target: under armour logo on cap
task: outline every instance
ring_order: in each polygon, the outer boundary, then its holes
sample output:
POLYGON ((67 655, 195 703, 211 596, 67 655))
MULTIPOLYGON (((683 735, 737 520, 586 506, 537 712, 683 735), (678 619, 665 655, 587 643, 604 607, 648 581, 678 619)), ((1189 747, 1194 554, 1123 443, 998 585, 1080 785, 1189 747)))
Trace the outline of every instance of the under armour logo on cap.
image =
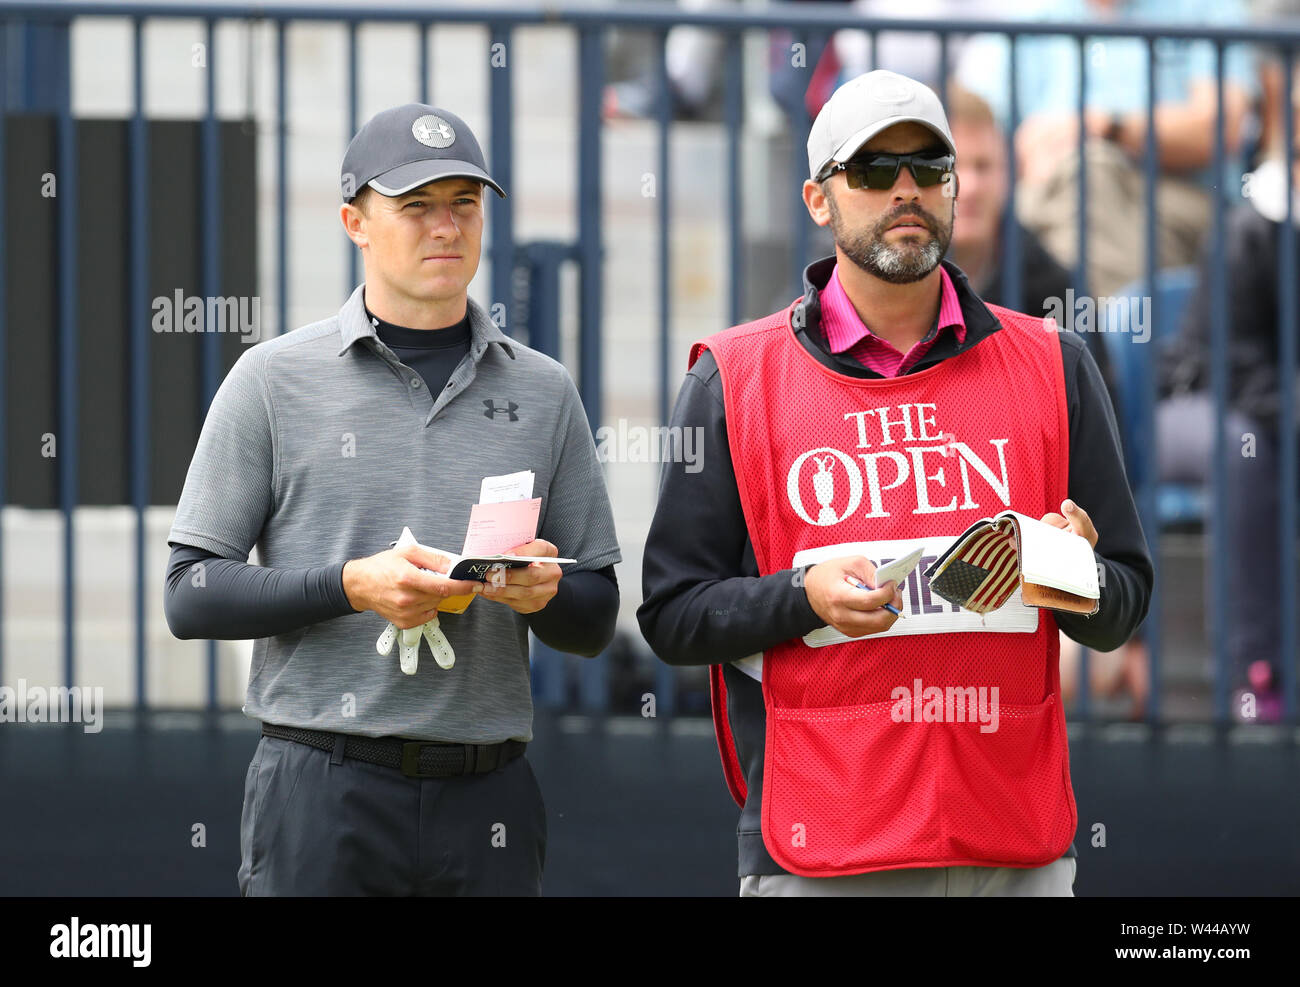
POLYGON ((485 159, 473 132, 463 119, 446 109, 421 103, 408 103, 379 112, 360 129, 349 144, 341 169, 341 189, 344 202, 350 202, 367 186, 384 196, 399 197, 428 183, 454 178, 467 178, 491 188, 504 198, 506 192, 488 173, 485 159))
POLYGON ((440 148, 447 147, 455 141, 455 131, 447 121, 438 116, 429 114, 419 117, 412 125, 412 132, 416 140, 429 147, 440 148))
POLYGON ((506 413, 509 417, 509 421, 513 422, 518 421, 517 411, 519 406, 514 401, 508 401, 506 407, 498 408, 493 400, 489 399, 484 399, 483 403, 487 409, 483 415, 491 420, 497 413, 506 413))

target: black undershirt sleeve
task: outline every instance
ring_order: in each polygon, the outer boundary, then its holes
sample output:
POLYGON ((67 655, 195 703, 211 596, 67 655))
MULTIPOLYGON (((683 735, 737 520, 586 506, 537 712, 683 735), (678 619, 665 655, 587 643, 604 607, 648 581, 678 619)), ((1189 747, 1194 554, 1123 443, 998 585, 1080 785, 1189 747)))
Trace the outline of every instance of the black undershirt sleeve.
MULTIPOLYGON (((193 545, 172 543, 164 602, 165 617, 172 632, 178 639, 246 640, 287 633, 312 624, 355 613, 343 589, 342 573, 345 562, 298 569, 269 568, 225 558, 193 545)), ((562 577, 556 595, 542 611, 526 616, 531 629, 545 644, 560 651, 587 656, 599 655, 612 639, 620 601, 613 564, 600 570, 573 572, 562 577)), ((502 605, 483 600, 479 605, 502 605)))
POLYGON ((556 594, 542 610, 526 616, 530 629, 546 645, 558 651, 592 658, 603 652, 613 638, 618 614, 620 597, 613 564, 598 570, 590 570, 567 573, 560 579, 556 594))
POLYGON ((172 542, 172 550, 167 571, 164 604, 165 617, 173 635, 179 639, 246 640, 288 633, 309 625, 358 612, 352 608, 343 590, 342 573, 346 561, 308 568, 282 569, 259 566, 213 554, 203 548, 172 542))

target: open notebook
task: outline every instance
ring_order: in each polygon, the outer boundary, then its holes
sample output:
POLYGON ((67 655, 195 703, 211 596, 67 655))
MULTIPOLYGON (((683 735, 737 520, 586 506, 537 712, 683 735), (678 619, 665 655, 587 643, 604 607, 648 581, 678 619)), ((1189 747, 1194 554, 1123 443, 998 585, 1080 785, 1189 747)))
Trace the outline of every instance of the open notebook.
POLYGON ((1019 586, 1024 605, 1093 615, 1099 608, 1098 574, 1094 551, 1085 538, 1011 510, 991 518, 981 519, 963 532, 925 572, 931 590, 949 602, 976 613, 988 613, 1005 605, 1019 586))

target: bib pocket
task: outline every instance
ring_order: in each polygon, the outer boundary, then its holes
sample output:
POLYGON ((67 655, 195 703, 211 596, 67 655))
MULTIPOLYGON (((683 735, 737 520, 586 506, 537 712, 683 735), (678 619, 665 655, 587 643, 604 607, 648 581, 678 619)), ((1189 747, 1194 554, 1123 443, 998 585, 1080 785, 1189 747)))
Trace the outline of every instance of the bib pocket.
POLYGON ((1077 821, 1068 779, 1068 755, 1055 701, 1050 698, 1040 705, 995 707, 998 713, 981 724, 974 714, 958 719, 956 704, 937 722, 909 722, 901 700, 846 707, 769 709, 764 773, 763 828, 767 849, 784 868, 809 877, 904 867, 972 865, 1039 866, 1058 858, 1067 847, 1077 821))

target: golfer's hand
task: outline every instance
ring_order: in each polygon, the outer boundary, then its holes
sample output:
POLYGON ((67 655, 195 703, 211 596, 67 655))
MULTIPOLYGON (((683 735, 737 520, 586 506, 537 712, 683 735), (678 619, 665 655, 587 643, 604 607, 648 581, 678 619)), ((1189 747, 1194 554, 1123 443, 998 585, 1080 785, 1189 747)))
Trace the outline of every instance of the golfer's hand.
POLYGON ((860 637, 888 630, 899 617, 882 608, 886 602, 902 610, 902 597, 892 580, 876 590, 861 590, 846 583, 847 575, 870 587, 875 584, 875 565, 863 556, 851 556, 828 560, 813 566, 805 575, 804 588, 812 608, 830 626, 850 637, 860 637))
POLYGON ((451 580, 440 574, 450 569, 450 559, 440 553, 412 545, 395 547, 366 558, 347 561, 343 571, 344 590, 354 610, 376 612, 400 629, 419 627, 435 617, 438 604, 448 597, 480 592, 483 584, 472 580, 451 580))
MULTIPOLYGON (((560 565, 539 561, 520 568, 499 570, 489 575, 488 581, 481 585, 484 599, 502 603, 523 616, 542 610, 556 594, 562 573, 560 565)), ((559 555, 557 547, 545 540, 538 539, 511 549, 507 554, 555 558, 559 555)))
POLYGON ((1064 515, 1056 513, 1045 514, 1040 520, 1061 529, 1067 529, 1078 535, 1087 539, 1091 547, 1095 550, 1099 538, 1098 534, 1088 514, 1080 507, 1071 500, 1067 499, 1062 502, 1062 508, 1064 515))

